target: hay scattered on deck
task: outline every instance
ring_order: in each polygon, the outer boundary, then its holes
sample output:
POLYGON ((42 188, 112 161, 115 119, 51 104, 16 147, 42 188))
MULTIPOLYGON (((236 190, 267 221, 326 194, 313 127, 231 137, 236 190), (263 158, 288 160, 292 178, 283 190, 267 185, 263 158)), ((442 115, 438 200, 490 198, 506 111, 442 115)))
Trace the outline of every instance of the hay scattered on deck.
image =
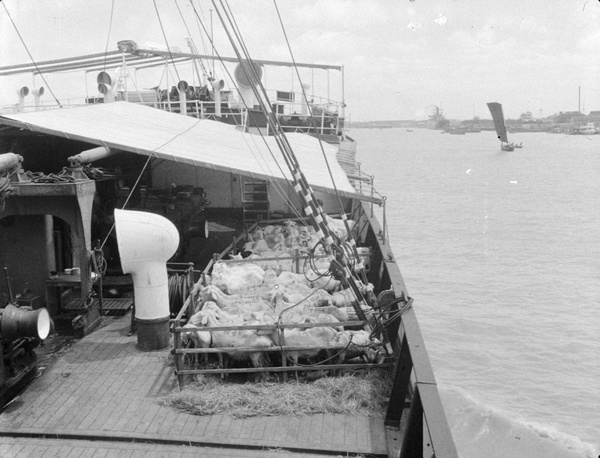
POLYGON ((367 416, 380 416, 384 410, 391 390, 391 382, 386 372, 377 370, 333 377, 325 377, 312 381, 242 383, 232 383, 212 377, 206 377, 185 387, 183 391, 176 391, 163 398, 162 403, 179 410, 198 415, 228 414, 235 418, 246 418, 256 416, 295 415, 303 415, 323 413, 344 414, 367 416))

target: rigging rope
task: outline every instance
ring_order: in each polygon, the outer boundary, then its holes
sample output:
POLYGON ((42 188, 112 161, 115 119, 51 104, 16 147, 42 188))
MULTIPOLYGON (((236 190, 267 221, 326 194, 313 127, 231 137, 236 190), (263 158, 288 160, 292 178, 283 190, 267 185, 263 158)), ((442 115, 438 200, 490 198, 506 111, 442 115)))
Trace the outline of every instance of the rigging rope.
MULTIPOLYGON (((190 41, 194 47, 194 52, 198 52, 196 51, 195 50, 195 43, 193 42, 192 35, 190 30, 179 6, 177 0, 173 0, 176 6, 185 28, 189 36, 190 41)), ((194 67, 195 65, 196 60, 200 61, 200 66, 202 67, 202 71, 205 76, 207 75, 207 72, 202 59, 198 59, 194 59, 193 61, 194 67)), ((200 80, 198 84, 201 84, 200 80)))
POLYGON ((164 29, 160 15, 156 4, 156 0, 153 0, 153 2, 159 23, 167 48, 168 53, 176 73, 178 81, 182 80, 179 76, 175 62, 172 55, 171 49, 168 42, 164 29))
MULTIPOLYGON (((258 132, 262 139, 270 154, 282 175, 288 184, 292 187, 292 183, 287 179, 283 170, 273 151, 266 140, 263 133, 259 130, 258 132)), ((283 199, 289 206, 293 213, 306 225, 306 220, 298 213, 293 204, 285 192, 285 191, 281 186, 281 192, 277 191, 283 199)), ((214 44, 203 23, 200 19, 198 12, 197 12, 193 3, 191 4, 199 23, 202 27, 205 33, 209 38, 209 40, 214 49, 214 44)), ((222 65, 225 72, 231 81, 235 81, 235 80, 223 62, 219 53, 215 48, 215 52, 222 65)), ((250 117, 255 120, 254 116, 248 106, 245 100, 242 97, 242 101, 250 117)), ((273 184, 275 182, 269 177, 269 182, 273 184)), ((259 162, 259 166, 264 169, 259 162)), ((251 151, 254 156, 256 157, 253 151, 251 151)), ((246 141, 245 137, 243 141, 246 141)), ((301 198, 299 202, 302 202, 301 198)), ((236 87, 236 89, 240 89, 236 87)))
MULTIPOLYGON (((340 194, 337 188, 331 169, 329 162, 324 149, 322 140, 318 132, 316 122, 311 105, 307 103, 310 119, 314 126, 316 134, 325 163, 335 191, 343 221, 346 229, 353 254, 357 262, 356 269, 361 276, 363 283, 368 284, 365 270, 358 253, 355 239, 353 235, 346 216, 341 199, 340 194)), ((304 88, 291 46, 279 11, 276 0, 273 0, 274 5, 277 13, 282 30, 297 77, 300 83, 300 86, 304 100, 308 100, 305 88, 304 88)), ((329 77, 329 70, 327 74, 329 77)))
POLYGON ((105 49, 104 64, 103 71, 106 71, 106 67, 108 47, 109 46, 110 38, 112 27, 113 20, 114 6, 114 0, 112 0, 111 3, 110 19, 109 23, 109 27, 106 44, 105 49))
POLYGON ((237 57, 240 62, 248 61, 249 66, 241 65, 242 70, 246 73, 249 81, 256 81, 256 86, 252 88, 274 134, 275 139, 292 174, 294 183, 294 189, 306 204, 305 212, 310 219, 318 238, 322 240, 325 247, 335 253, 335 259, 331 262, 335 269, 334 274, 337 279, 341 281, 344 287, 350 287, 357 300, 358 306, 354 309, 361 320, 366 321, 366 317, 360 304, 370 307, 358 286, 345 260, 343 251, 335 244, 323 211, 320 204, 314 197, 314 193, 302 171, 300 165, 282 128, 272 110, 268 95, 256 72, 255 65, 247 50, 236 26, 222 0, 220 1, 223 13, 218 9, 215 0, 211 0, 237 57), (230 26, 228 27, 223 15, 227 16, 230 26), (231 34, 235 35, 239 48, 231 34), (247 73, 252 71, 253 75, 247 73), (234 30, 231 33, 230 27, 234 30))

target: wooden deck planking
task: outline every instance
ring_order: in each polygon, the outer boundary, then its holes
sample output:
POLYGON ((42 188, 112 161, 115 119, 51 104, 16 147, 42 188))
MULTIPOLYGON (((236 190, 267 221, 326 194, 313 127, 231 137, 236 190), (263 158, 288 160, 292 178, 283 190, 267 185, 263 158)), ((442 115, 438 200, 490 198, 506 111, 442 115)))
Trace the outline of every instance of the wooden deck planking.
POLYGON ((73 425, 78 429, 92 429, 91 426, 100 413, 102 406, 112 384, 106 380, 113 380, 114 373, 111 371, 94 369, 90 371, 91 379, 87 381, 88 387, 81 393, 77 397, 78 403, 78 407, 77 411, 82 413, 77 425, 73 425), (99 378, 104 382, 100 384, 94 383, 94 380, 99 378))
POLYGON ((187 420, 183 428, 180 433, 183 436, 187 437, 191 436, 195 436, 199 438, 203 436, 200 434, 196 434, 196 428, 199 424, 202 425, 199 429, 203 432, 206 427, 206 419, 203 420, 200 416, 191 415, 187 415, 187 420))
POLYGON ((242 420, 238 419, 232 419, 232 421, 229 430, 229 437, 240 437, 240 433, 242 429, 242 420))
POLYGON ((127 366, 127 370, 120 378, 120 386, 117 390, 119 394, 118 396, 119 402, 117 406, 111 411, 102 424, 101 430, 120 430, 127 422, 129 417, 125 417, 134 411, 137 400, 134 396, 139 379, 136 370, 143 363, 131 357, 132 364, 127 366))
MULTIPOLYGON (((218 425, 214 432, 214 436, 219 437, 229 437, 231 428, 233 423, 233 418, 228 415, 221 415, 221 420, 218 425)), ((207 431, 205 428, 204 435, 207 435, 207 431)))
MULTIPOLYGON (((171 367, 167 366, 167 350, 156 352, 142 352, 136 349, 136 336, 126 336, 130 320, 118 320, 78 342, 20 397, 20 402, 0 415, 0 436, 3 432, 63 436, 95 437, 100 441, 107 441, 112 437, 137 438, 142 441, 152 439, 189 441, 227 445, 246 444, 251 447, 280 448, 327 450, 337 453, 385 453, 385 438, 379 446, 372 446, 374 434, 365 432, 364 428, 374 426, 360 417, 325 414, 306 416, 257 417, 246 419, 235 419, 227 415, 197 416, 179 412, 159 404, 160 398, 177 385, 171 367)), ((93 448, 84 446, 87 455, 110 456, 113 450, 99 442, 93 448)), ((49 457, 59 453, 57 447, 45 452, 49 457)), ((4 443, 2 450, 11 453, 12 446, 7 450, 4 443)), ((124 456, 128 451, 122 449, 118 456, 124 456)), ((381 433, 374 437, 384 437, 381 433)))
POLYGON ((300 424, 298 430, 298 442, 303 443, 311 443, 311 422, 312 420, 311 416, 300 416, 300 424))
POLYGON ((324 414, 316 414, 311 416, 311 427, 310 431, 311 443, 316 444, 321 444, 322 442, 323 415, 324 414))
POLYGON ((260 440, 264 439, 265 432, 266 428, 267 418, 265 417, 258 417, 253 423, 252 430, 250 436, 251 439, 260 440))
POLYGON ((211 438, 217 437, 217 432, 221 423, 222 423, 224 416, 222 415, 214 415, 210 416, 196 417, 201 419, 200 420, 196 429, 191 431, 204 437, 211 438))
POLYGON ((135 368, 135 358, 130 358, 124 362, 119 369, 121 373, 121 377, 114 377, 107 391, 112 394, 101 409, 95 419, 90 426, 91 429, 105 429, 105 425, 110 424, 115 419, 114 418, 119 416, 122 410, 123 403, 127 396, 129 390, 123 389, 133 383, 132 379, 128 384, 128 380, 123 380, 123 374, 127 374, 131 370, 135 368))

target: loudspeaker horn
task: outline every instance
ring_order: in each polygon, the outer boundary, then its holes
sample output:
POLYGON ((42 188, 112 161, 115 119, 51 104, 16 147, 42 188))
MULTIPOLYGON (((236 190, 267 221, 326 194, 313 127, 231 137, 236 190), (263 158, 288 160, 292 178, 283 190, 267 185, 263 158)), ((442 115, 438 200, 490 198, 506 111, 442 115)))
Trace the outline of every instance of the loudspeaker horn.
POLYGON ((9 303, 3 310, 0 320, 0 334, 5 340, 12 341, 21 337, 35 337, 43 340, 47 338, 50 332, 51 326, 50 317, 47 308, 41 308, 33 311, 23 310, 9 303))

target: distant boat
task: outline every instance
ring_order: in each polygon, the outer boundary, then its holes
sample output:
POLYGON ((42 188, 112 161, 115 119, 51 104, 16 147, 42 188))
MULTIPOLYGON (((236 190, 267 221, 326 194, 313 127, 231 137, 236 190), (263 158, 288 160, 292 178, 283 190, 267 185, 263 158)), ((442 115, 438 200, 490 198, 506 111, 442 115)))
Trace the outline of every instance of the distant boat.
POLYGON ((584 126, 574 128, 571 132, 571 135, 593 135, 598 133, 597 128, 596 130, 595 125, 592 121, 592 123, 588 123, 584 126))
POLYGON ((505 124, 503 112, 501 104, 496 102, 492 102, 490 103, 486 103, 492 115, 496 132, 501 143, 501 147, 502 151, 513 151, 516 147, 521 148, 522 144, 516 146, 515 144, 508 141, 507 132, 505 124))
POLYGON ((446 129, 445 130, 445 131, 451 134, 460 135, 465 135, 467 131, 467 128, 465 127, 451 127, 446 129))

